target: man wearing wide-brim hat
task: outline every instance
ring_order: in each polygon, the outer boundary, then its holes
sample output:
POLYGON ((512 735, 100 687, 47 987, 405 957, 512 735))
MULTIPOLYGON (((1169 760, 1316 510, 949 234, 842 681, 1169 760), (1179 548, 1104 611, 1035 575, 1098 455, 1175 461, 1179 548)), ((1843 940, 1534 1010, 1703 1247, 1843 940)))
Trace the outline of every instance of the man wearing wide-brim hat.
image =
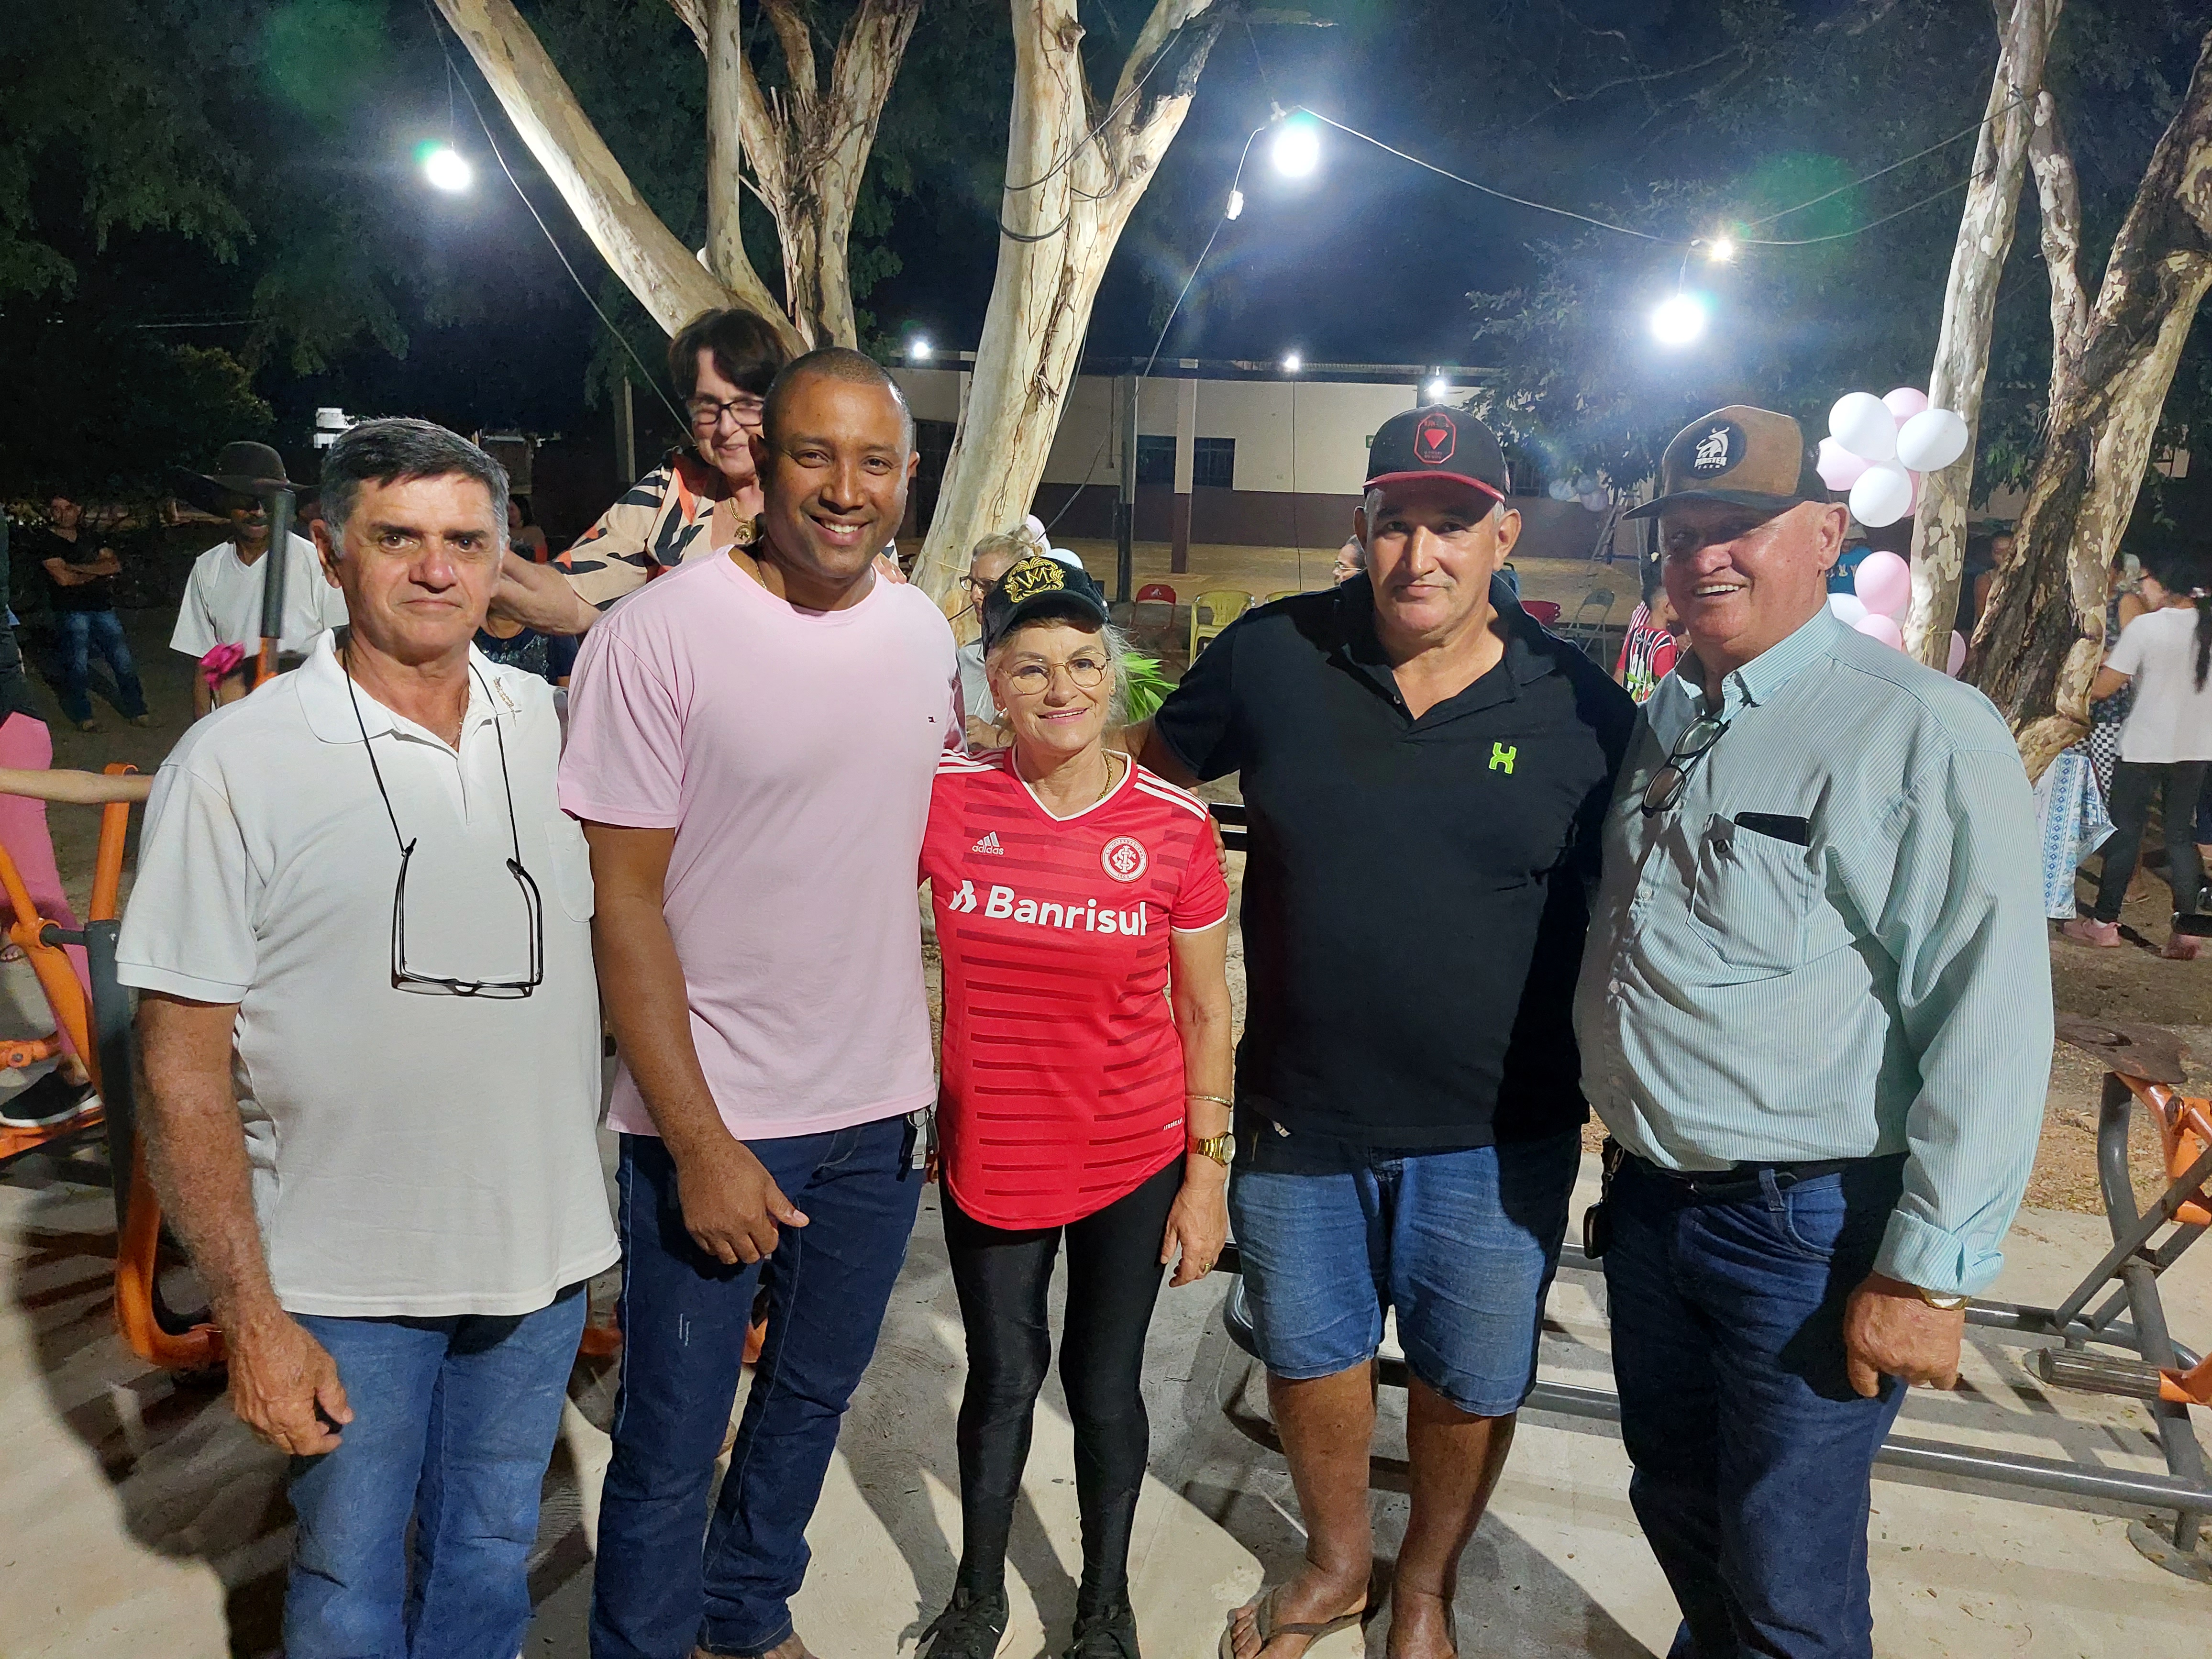
POLYGON ((1867 1532, 1871 1463, 1910 1385, 1955 1383, 1967 1297, 1992 1279, 2038 1145, 2053 1022, 2032 797, 2011 734, 1983 695, 1844 625, 1826 607, 1825 579, 1842 545, 1848 513, 1822 489, 1794 419, 1735 405, 1692 422, 1664 452, 1657 516, 1666 590, 1685 627, 1686 649, 1646 704, 1603 831, 1603 874, 1575 1006, 1584 1091, 1609 1131, 1607 1198, 1589 1225, 1606 1273, 1632 1505, 1684 1613, 1675 1655, 1870 1656, 1867 1532))
MULTIPOLYGON (((177 473, 177 492, 193 505, 231 520, 232 538, 198 556, 188 581, 170 646, 198 660, 220 645, 251 646, 262 636, 265 568, 260 562, 270 543, 266 497, 276 489, 295 489, 280 454, 268 445, 241 441, 224 445, 211 474, 177 473)), ((304 654, 318 635, 346 621, 343 593, 326 578, 313 543, 295 532, 287 537, 283 614, 279 653, 304 654)), ((212 694, 203 677, 194 677, 195 716, 208 713, 212 694)))

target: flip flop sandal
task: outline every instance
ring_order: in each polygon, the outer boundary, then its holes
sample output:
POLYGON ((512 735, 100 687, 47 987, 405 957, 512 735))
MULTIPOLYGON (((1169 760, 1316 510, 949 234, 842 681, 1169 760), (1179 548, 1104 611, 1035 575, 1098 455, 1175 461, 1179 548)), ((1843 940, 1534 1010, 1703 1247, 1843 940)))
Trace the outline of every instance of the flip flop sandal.
MULTIPOLYGON (((1279 1637, 1305 1637, 1308 1652, 1315 1642, 1337 1631, 1365 1622, 1370 1607, 1364 1606, 1324 1621, 1274 1623, 1275 1603, 1284 1587, 1277 1586, 1265 1591, 1255 1602, 1249 1604, 1261 1642, 1255 1659, 1279 1637)), ((1218 1646, 1218 1659, 1236 1659, 1234 1639, 1234 1618, 1231 1614, 1218 1646)))

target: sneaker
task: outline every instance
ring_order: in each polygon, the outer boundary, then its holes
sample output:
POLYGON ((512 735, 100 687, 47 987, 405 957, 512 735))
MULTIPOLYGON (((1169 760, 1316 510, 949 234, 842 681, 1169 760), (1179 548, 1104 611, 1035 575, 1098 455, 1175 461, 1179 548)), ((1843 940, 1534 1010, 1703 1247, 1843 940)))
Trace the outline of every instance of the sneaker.
POLYGON ((1139 1659, 1136 1627, 1133 1611, 1125 1600, 1117 1607, 1107 1612, 1078 1616, 1069 1646, 1061 1659, 1139 1659))
POLYGON ((24 1129, 42 1128, 62 1123, 98 1103, 98 1097, 88 1086, 70 1085, 56 1073, 49 1073, 0 1104, 0 1127, 24 1129))
POLYGON ((2118 923, 2100 922, 2084 916, 2063 921, 2058 930, 2061 935, 2081 944, 2100 948, 2116 948, 2122 944, 2118 923))
POLYGON ((964 1589, 956 1589, 951 1603, 922 1633, 917 1659, 995 1659, 1004 1638, 1009 1616, 1008 1602, 1003 1590, 980 1595, 964 1589))
POLYGON ((2198 959, 2203 940, 2198 937, 2176 933, 2170 936, 2161 953, 2166 959, 2181 961, 2191 961, 2198 959))
POLYGON ((149 712, 129 717, 129 723, 134 726, 143 728, 152 728, 156 723, 149 712))

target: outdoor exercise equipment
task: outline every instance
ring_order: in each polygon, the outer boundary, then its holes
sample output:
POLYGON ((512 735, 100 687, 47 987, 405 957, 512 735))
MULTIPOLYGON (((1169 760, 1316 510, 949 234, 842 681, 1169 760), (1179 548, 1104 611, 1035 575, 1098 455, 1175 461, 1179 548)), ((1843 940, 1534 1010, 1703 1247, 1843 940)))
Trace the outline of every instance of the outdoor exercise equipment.
MULTIPOLYGON (((58 1022, 88 1071, 103 1104, 94 1110, 41 1131, 8 1130, 0 1143, 0 1164, 34 1150, 62 1150, 98 1129, 105 1130, 118 1231, 114 1306, 119 1331, 132 1351, 149 1364, 179 1372, 209 1371, 222 1362, 222 1341, 216 1327, 179 1315, 167 1304, 159 1282, 162 1236, 160 1206, 146 1175, 143 1140, 137 1132, 129 995, 116 977, 118 901, 131 805, 116 801, 104 805, 88 918, 80 930, 67 930, 40 915, 13 862, 0 848, 0 880, 14 912, 8 938, 24 951, 58 1022), (92 993, 88 1001, 62 946, 85 948, 92 993)), ((105 769, 112 775, 137 769, 116 763, 105 769)))
MULTIPOLYGON (((1989 1340, 2033 1348, 2028 1368, 2046 1386, 2142 1400, 2166 1471, 2162 1475, 1892 1433, 1876 1457, 1877 1467, 1995 1486, 2011 1497, 2039 1492, 2135 1514, 2129 1540, 2150 1560, 2179 1575, 2212 1584, 2212 1473, 2189 1412, 2212 1406, 2212 1360, 2173 1340, 2157 1281, 2212 1225, 2212 1101, 2181 1095, 2184 1053, 2178 1038, 2155 1027, 2058 1015, 2058 1038, 2107 1064, 2098 1127, 2099 1182, 2113 1245, 2056 1308, 1978 1299, 1969 1304, 1966 1322, 1989 1340), (2130 1121, 2138 1105, 2148 1112, 2160 1136, 2164 1191, 2146 1208, 2137 1204, 2129 1168, 2130 1121)), ((1615 1392, 1539 1376, 1527 1410, 1617 1424, 1620 1409, 1615 1392)), ((1245 1406, 1240 1385, 1231 1384, 1220 1402, 1231 1425, 1257 1443, 1279 1453, 1282 1444, 1271 1420, 1245 1406)), ((1249 1355, 1255 1351, 1241 1277, 1222 1310, 1228 1336, 1249 1355)), ((1249 820, 1243 805, 1212 805, 1227 849, 1245 850, 1249 820)), ((1406 1491, 1407 1471, 1401 1459, 1370 1458, 1370 1485, 1406 1491)), ((1571 1244, 1561 1250, 1560 1274, 1601 1275, 1602 1265, 1571 1244)), ((1409 1375, 1401 1358, 1377 1358, 1377 1381, 1403 1389, 1409 1375)), ((2212 936, 2212 914, 2177 918, 2177 931, 2212 936)), ((1233 1241, 1216 1259, 1218 1271, 1242 1273, 1233 1241)), ((1565 1334, 1547 1316, 1547 1332, 1565 1334)))

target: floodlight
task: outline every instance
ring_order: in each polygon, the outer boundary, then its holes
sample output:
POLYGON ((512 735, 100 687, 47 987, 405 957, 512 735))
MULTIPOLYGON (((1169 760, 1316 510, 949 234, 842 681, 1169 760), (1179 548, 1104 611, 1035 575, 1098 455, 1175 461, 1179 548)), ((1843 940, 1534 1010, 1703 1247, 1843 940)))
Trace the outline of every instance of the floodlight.
POLYGON ((910 360, 920 362, 930 361, 933 349, 930 343, 926 337, 917 337, 909 343, 908 352, 910 360))
POLYGON ((1674 349, 1692 343, 1703 335, 1708 322, 1708 308, 1701 297, 1686 293, 1677 293, 1660 303, 1650 314, 1650 325, 1654 337, 1662 345, 1674 349))
POLYGON ((474 169, 468 161, 449 144, 437 144, 426 148, 420 158, 424 175, 433 186, 451 194, 468 191, 473 183, 474 169))
POLYGON ((1449 381, 1441 377, 1430 380, 1425 389, 1425 397, 1426 401, 1432 404, 1443 402, 1451 391, 1449 381))
POLYGON ((1296 374, 1300 371, 1302 365, 1302 359, 1299 354, 1294 351, 1286 355, 1282 361, 1281 367, 1285 374, 1296 374))
POLYGON ((1292 118, 1283 122, 1273 141, 1270 155, 1276 170, 1288 178, 1303 178, 1312 174, 1317 167, 1321 154, 1319 129, 1310 119, 1292 118))

